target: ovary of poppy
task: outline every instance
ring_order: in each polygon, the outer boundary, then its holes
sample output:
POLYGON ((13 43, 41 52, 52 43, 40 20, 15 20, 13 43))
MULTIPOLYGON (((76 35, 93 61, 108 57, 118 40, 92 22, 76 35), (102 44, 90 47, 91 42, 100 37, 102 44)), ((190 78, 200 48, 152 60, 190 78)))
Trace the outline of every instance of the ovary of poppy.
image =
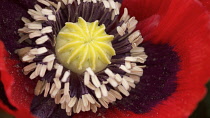
MULTIPOLYGON (((183 117, 188 117, 197 105, 198 101, 202 99, 206 92, 205 88, 205 84, 208 80, 209 74, 209 50, 208 48, 210 43, 209 34, 208 24, 209 20, 209 15, 198 1, 191 1, 175 0, 169 1, 159 0, 155 1, 145 0, 123 0, 123 6, 128 8, 130 14, 135 16, 140 22, 137 29, 140 29, 145 40, 145 42, 150 41, 156 44, 167 44, 175 48, 173 49, 178 55, 181 61, 179 64, 180 69, 176 76, 178 78, 176 82, 177 86, 176 91, 169 97, 153 107, 151 111, 143 114, 136 114, 131 111, 119 110, 119 108, 113 108, 109 109, 105 112, 101 112, 101 116, 110 117, 158 117, 163 118, 172 117, 176 118, 183 117)), ((23 112, 29 113, 29 108, 31 100, 33 96, 30 91, 32 89, 25 89, 20 86, 25 83, 26 87, 31 87, 28 80, 19 71, 14 70, 14 65, 19 62, 15 60, 11 59, 9 54, 3 49, 3 45, 1 42, 1 47, 2 55, 0 56, 1 60, 1 80, 4 85, 5 91, 10 103, 18 109, 16 111, 10 110, 4 106, 9 112, 18 117, 22 117, 25 115, 23 112), (8 58, 10 63, 6 63, 8 58), (13 70, 12 74, 9 72, 13 70)), ((88 112, 80 114, 74 116, 77 117, 84 117, 84 115, 88 117, 96 116, 99 115, 88 112)), ((2 37, 2 40, 5 41, 7 37, 2 37)))

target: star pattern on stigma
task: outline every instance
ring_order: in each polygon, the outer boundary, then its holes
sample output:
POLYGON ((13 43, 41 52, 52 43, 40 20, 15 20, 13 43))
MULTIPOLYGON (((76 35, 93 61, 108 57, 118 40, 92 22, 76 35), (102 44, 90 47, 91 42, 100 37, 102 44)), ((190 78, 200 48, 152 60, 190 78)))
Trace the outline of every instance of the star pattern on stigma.
POLYGON ((104 69, 107 65, 107 64, 111 64, 110 59, 113 55, 116 55, 111 43, 114 37, 113 35, 107 35, 104 30, 105 30, 105 26, 104 25, 98 26, 98 21, 96 21, 92 23, 87 23, 83 18, 79 17, 78 22, 79 23, 69 23, 67 22, 63 28, 61 30, 58 36, 57 35, 56 46, 56 52, 58 60, 67 68, 75 72, 76 73, 82 73, 84 72, 86 68, 91 67, 91 68, 94 72, 98 72, 104 69))
MULTIPOLYGON (((78 113, 82 111, 91 111, 96 112, 98 108, 103 107, 108 108, 109 103, 113 103, 117 100, 120 100, 124 97, 129 96, 129 91, 133 88, 135 88, 135 84, 139 82, 140 78, 143 74, 143 68, 146 66, 142 64, 146 61, 147 56, 144 51, 144 48, 138 45, 142 43, 143 39, 139 30, 135 31, 136 25, 138 22, 135 18, 128 15, 128 10, 124 7, 124 12, 122 16, 119 15, 119 11, 121 4, 112 0, 63 0, 57 3, 47 0, 37 0, 38 2, 34 7, 34 9, 29 9, 28 12, 30 14, 31 18, 22 17, 22 21, 25 23, 24 27, 19 29, 20 40, 18 41, 22 47, 15 51, 19 56, 21 61, 26 65, 23 69, 23 73, 29 76, 30 79, 38 79, 34 92, 35 95, 39 95, 43 94, 43 98, 49 96, 54 99, 56 104, 61 104, 61 108, 66 110, 67 115, 71 116, 74 113, 78 113), (65 59, 65 55, 60 57, 60 52, 58 51, 65 43, 58 44, 62 38, 59 38, 59 32, 67 29, 64 29, 65 24, 76 24, 81 21, 86 28, 90 24, 96 24, 93 26, 98 27, 102 26, 101 30, 107 34, 106 40, 100 39, 106 42, 109 39, 108 45, 104 45, 99 48, 92 46, 90 51, 87 52, 89 58, 83 58, 84 63, 82 65, 80 60, 77 60, 77 56, 81 55, 85 57, 86 53, 74 53, 74 50, 70 50, 72 46, 66 46, 64 50, 67 53, 72 57, 71 61, 66 62, 71 66, 72 62, 75 62, 75 66, 69 68, 61 60, 65 59), (106 65, 99 69, 97 68, 99 59, 106 60, 106 65), (93 63, 87 62, 93 59, 96 63, 96 67, 92 66, 93 63), (94 52, 98 58, 92 58, 94 52), (85 69, 80 72, 76 72, 82 68, 85 69), (75 54, 75 56, 71 56, 71 54, 75 54), (78 69, 74 70, 76 66, 78 69), (58 50, 55 48, 58 46, 58 50)), ((67 30, 74 30, 78 27, 71 27, 67 30)), ((78 38, 79 34, 74 33, 75 38, 78 38)), ((95 31, 89 32, 92 33, 96 33, 95 31)))

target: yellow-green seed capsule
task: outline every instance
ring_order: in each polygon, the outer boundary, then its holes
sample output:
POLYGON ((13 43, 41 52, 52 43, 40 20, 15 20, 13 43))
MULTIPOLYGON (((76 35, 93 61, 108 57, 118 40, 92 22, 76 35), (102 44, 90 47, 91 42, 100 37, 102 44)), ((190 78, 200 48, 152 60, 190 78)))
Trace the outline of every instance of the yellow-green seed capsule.
POLYGON ((111 63, 110 60, 113 55, 115 55, 115 51, 112 46, 111 41, 115 38, 113 37, 115 36, 106 34, 104 25, 98 26, 99 22, 98 21, 92 22, 90 23, 85 21, 83 18, 79 17, 78 22, 76 23, 67 22, 63 28, 62 28, 57 37, 56 42, 56 47, 55 49, 57 58, 63 66, 64 66, 74 72, 79 74, 83 73, 86 69, 86 68, 90 67, 94 72, 98 72, 104 69, 107 65, 111 63))

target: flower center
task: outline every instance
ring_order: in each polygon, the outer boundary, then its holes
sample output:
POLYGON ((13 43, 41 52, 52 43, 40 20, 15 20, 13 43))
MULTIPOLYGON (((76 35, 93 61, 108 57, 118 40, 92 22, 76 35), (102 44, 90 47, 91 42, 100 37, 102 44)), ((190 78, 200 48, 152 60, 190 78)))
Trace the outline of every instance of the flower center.
POLYGON ((67 22, 63 28, 62 28, 57 37, 56 42, 56 47, 55 49, 57 58, 61 63, 63 65, 67 68, 74 72, 79 74, 83 73, 86 69, 86 68, 90 67, 94 72, 98 72, 104 69, 107 65, 111 63, 110 60, 113 55, 115 55, 115 51, 112 46, 111 42, 115 36, 106 34, 105 29, 105 25, 98 26, 99 22, 97 21, 90 23, 85 21, 83 18, 79 17, 77 23, 67 22))
POLYGON ((144 48, 138 46, 142 43, 143 39, 139 30, 135 31, 138 22, 135 18, 128 15, 128 11, 125 7, 122 15, 119 14, 121 4, 112 0, 63 0, 57 3, 55 3, 49 0, 36 0, 39 2, 33 7, 36 9, 29 9, 28 12, 31 16, 30 19, 23 17, 22 20, 25 24, 23 28, 17 29, 21 38, 17 41, 21 44, 22 48, 15 50, 23 63, 27 64, 23 69, 24 74, 29 76, 30 79, 38 79, 34 92, 35 96, 43 94, 44 98, 48 96, 55 99, 55 103, 61 105, 61 108, 66 110, 67 115, 71 116, 82 111, 91 111, 95 112, 102 106, 108 109, 108 105, 129 95, 131 88, 135 88, 140 79, 143 74, 144 63, 146 60, 147 56, 144 51, 144 48))

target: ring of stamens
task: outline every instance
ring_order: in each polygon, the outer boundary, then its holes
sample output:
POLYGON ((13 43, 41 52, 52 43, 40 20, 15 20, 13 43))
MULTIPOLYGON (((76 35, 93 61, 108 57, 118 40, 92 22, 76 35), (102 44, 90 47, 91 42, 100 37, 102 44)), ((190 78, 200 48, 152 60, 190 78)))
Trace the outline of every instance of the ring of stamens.
POLYGON ((18 30, 21 38, 18 42, 22 45, 26 44, 28 45, 15 51, 19 56, 22 62, 29 64, 23 68, 24 75, 29 75, 30 79, 41 78, 37 83, 35 90, 35 95, 39 95, 43 94, 44 97, 50 96, 55 99, 55 104, 61 104, 61 108, 66 110, 67 115, 72 115, 72 113, 78 113, 81 111, 91 111, 95 112, 102 106, 108 109, 108 104, 115 102, 116 100, 120 100, 125 96, 129 96, 129 92, 131 88, 135 88, 135 84, 139 82, 143 72, 144 65, 142 65, 146 60, 147 56, 144 52, 144 48, 139 46, 143 40, 140 31, 133 31, 136 27, 137 21, 134 17, 130 17, 126 8, 125 7, 123 15, 119 18, 119 11, 121 4, 112 0, 63 0, 57 3, 52 2, 48 0, 38 0, 39 3, 35 5, 35 9, 29 9, 28 12, 30 14, 34 21, 32 21, 24 17, 22 19, 26 26, 18 30), (99 26, 103 24, 106 28, 105 31, 108 35, 112 35, 115 37, 111 42, 113 48, 114 48, 116 55, 109 59, 111 63, 102 70, 95 73, 91 67, 86 67, 84 74, 78 74, 65 67, 57 58, 55 52, 56 38, 62 28, 66 22, 76 23, 79 17, 82 17, 87 22, 94 22, 98 20, 99 26), (41 7, 40 3, 45 6, 46 7, 41 7))

